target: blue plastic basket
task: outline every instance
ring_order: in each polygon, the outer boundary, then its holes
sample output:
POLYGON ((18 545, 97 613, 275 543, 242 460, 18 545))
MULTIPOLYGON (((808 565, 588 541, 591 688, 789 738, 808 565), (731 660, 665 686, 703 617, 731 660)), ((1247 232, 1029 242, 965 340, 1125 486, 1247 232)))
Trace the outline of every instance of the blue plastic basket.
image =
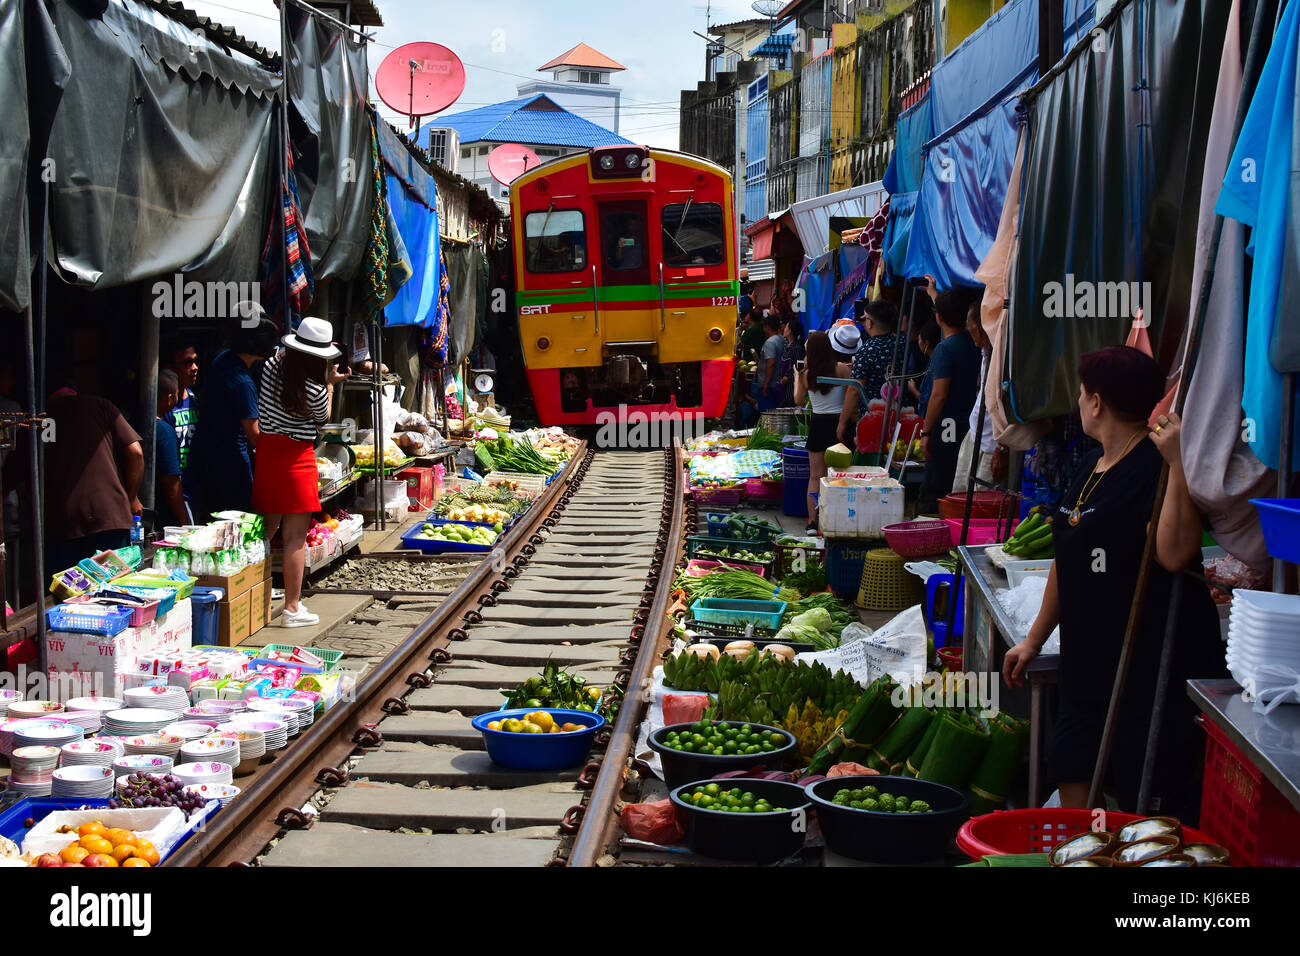
POLYGON ((708 527, 708 535, 712 537, 725 538, 731 537, 730 531, 726 525, 727 519, 731 517, 732 512, 705 512, 703 516, 705 517, 708 527))
MULTIPOLYGON (((495 542, 491 545, 476 545, 463 542, 456 542, 432 540, 419 537, 420 526, 415 526, 400 538, 404 547, 428 553, 487 553, 493 549, 495 542)), ((462 522, 442 522, 446 524, 465 524, 462 522)))
POLYGON ((1259 514, 1268 552, 1275 559, 1300 564, 1300 499, 1251 499, 1259 514))
MULTIPOLYGON (((99 798, 24 797, 0 812, 0 836, 11 840, 20 846, 29 828, 24 825, 28 817, 37 823, 51 813, 57 811, 86 809, 107 809, 109 800, 99 798)), ((188 818, 187 827, 176 842, 166 849, 158 848, 163 859, 170 855, 210 821, 211 817, 221 809, 221 802, 211 799, 203 809, 195 812, 188 818)))
POLYGON ((55 606, 47 610, 47 625, 51 630, 109 636, 113 636, 128 628, 133 612, 132 608, 101 605, 65 605, 55 606))
POLYGON ((541 708, 518 708, 487 713, 473 718, 472 725, 482 733, 488 754, 493 762, 505 767, 524 770, 557 770, 579 765, 585 761, 591 750, 596 732, 606 725, 604 717, 593 712, 567 709, 541 708), (585 730, 551 734, 524 734, 489 729, 488 723, 509 718, 521 718, 538 710, 548 712, 556 722, 561 724, 566 722, 585 725, 585 730))
POLYGON ((782 618, 787 608, 787 603, 779 601, 763 601, 733 600, 717 598, 702 598, 695 601, 691 606, 692 618, 703 622, 740 625, 753 624, 757 626, 776 630, 780 628, 782 618))

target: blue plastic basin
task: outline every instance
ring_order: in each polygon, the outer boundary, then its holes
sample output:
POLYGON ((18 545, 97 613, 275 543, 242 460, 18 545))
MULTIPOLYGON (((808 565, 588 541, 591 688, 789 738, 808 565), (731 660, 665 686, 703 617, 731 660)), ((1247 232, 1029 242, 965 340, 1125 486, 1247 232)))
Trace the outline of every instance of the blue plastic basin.
POLYGON ((568 768, 583 763, 589 755, 596 732, 605 726, 606 720, 598 714, 579 710, 544 708, 517 708, 481 715, 474 718, 471 724, 483 734, 486 749, 493 762, 505 767, 524 770, 555 770, 568 768), (587 726, 586 730, 552 734, 523 734, 488 729, 488 723, 509 718, 520 718, 538 711, 550 713, 558 725, 568 722, 587 726))

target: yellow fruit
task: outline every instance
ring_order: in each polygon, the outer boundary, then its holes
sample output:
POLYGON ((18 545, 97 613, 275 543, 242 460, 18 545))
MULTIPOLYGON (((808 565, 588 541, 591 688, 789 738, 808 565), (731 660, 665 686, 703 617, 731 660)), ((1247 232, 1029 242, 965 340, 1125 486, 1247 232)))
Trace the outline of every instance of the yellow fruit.
POLYGON ((498 731, 502 729, 502 721, 492 721, 487 724, 488 729, 498 731))
POLYGON ((76 844, 72 844, 63 849, 59 854, 60 858, 66 863, 81 863, 90 852, 76 844))
POLYGON ((148 868, 152 865, 145 860, 138 857, 130 857, 121 862, 121 867, 144 867, 148 868))
POLYGON ((113 848, 113 844, 103 837, 92 834, 87 836, 83 836, 80 841, 80 846, 90 854, 111 855, 113 848))
POLYGON ((101 821, 93 821, 81 825, 77 830, 78 834, 83 837, 89 835, 102 834, 107 830, 101 821))
POLYGON ((543 711, 538 711, 527 715, 527 719, 540 727, 544 730, 549 730, 554 724, 554 719, 550 713, 543 711))
POLYGON ((160 858, 156 848, 150 843, 146 841, 140 841, 135 850, 135 857, 143 860, 151 866, 156 866, 160 858))
POLYGON ((136 835, 130 830, 122 828, 113 828, 106 831, 104 835, 114 846, 122 845, 124 844, 134 846, 138 841, 136 835))
POLYGON ((111 856, 119 863, 121 863, 135 855, 135 846, 127 844, 114 845, 111 856))

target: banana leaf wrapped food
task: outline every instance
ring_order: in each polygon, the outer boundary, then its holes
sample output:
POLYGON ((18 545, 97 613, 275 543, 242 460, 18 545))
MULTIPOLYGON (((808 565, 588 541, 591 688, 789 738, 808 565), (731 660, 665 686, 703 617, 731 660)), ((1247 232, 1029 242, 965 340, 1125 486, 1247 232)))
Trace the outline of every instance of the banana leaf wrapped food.
POLYGON ((990 742, 989 732, 980 721, 964 711, 945 711, 933 719, 938 726, 919 770, 918 778, 960 789, 965 787, 972 777, 988 749, 990 742))
POLYGON ((867 766, 882 773, 889 772, 893 766, 901 764, 915 748, 932 722, 935 714, 934 709, 921 706, 909 706, 903 710, 899 718, 872 749, 867 762, 867 766))
POLYGON ((904 762, 903 775, 914 778, 918 777, 920 768, 938 730, 940 725, 938 717, 943 711, 937 710, 922 736, 904 762))
POLYGON ((828 741, 818 750, 809 767, 809 774, 823 774, 833 764, 846 761, 865 763, 872 745, 880 739, 900 715, 900 711, 893 705, 892 696, 898 685, 890 676, 882 675, 866 689, 828 741))
POLYGON ((1016 718, 1000 711, 989 723, 989 745, 985 754, 969 783, 972 799, 971 814, 978 815, 1004 808, 1007 793, 1023 762, 1028 749, 1030 726, 1029 721, 1016 718))

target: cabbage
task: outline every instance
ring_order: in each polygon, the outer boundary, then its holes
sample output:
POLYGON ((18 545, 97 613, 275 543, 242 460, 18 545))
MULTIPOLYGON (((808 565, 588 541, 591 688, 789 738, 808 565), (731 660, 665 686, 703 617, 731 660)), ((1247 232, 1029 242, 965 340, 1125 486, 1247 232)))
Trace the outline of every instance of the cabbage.
POLYGON ((819 634, 830 630, 833 626, 833 618, 825 608, 817 607, 795 617, 790 622, 790 626, 808 626, 816 629, 819 634))

